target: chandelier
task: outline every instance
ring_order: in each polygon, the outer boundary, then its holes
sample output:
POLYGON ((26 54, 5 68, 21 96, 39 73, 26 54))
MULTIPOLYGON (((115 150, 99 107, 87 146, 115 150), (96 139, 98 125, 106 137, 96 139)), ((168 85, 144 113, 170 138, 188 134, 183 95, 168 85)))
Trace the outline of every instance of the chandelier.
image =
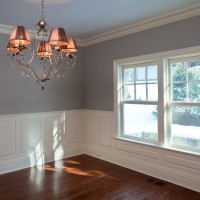
POLYGON ((8 55, 10 59, 12 67, 21 70, 23 76, 27 78, 31 77, 31 78, 35 79, 38 83, 42 85, 42 90, 44 90, 44 84, 49 80, 56 76, 57 78, 65 76, 65 72, 70 69, 74 67, 76 61, 76 57, 75 52, 78 52, 77 46, 75 40, 71 37, 67 37, 64 29, 59 27, 60 28, 50 28, 50 27, 45 20, 44 13, 44 0, 41 0, 41 15, 40 19, 37 23, 33 28, 30 36, 27 29, 23 26, 18 26, 14 27, 7 45, 8 55), (37 54, 37 59, 34 59, 36 56, 37 54), (37 49, 35 48, 37 44, 37 49))

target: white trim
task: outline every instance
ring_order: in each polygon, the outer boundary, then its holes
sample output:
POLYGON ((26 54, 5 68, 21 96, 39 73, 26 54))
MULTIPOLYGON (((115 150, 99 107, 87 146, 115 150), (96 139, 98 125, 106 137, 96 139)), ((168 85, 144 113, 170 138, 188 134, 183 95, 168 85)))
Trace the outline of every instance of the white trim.
POLYGON ((85 149, 86 154, 95 157, 99 158, 126 168, 140 172, 166 181, 185 187, 195 191, 200 192, 199 187, 200 189, 200 181, 199 177, 193 176, 186 173, 168 168, 161 166, 138 160, 133 157, 128 157, 115 151, 111 151, 96 147, 87 145, 86 150, 85 149))
MULTIPOLYGON (((170 127, 169 122, 169 116, 165 113, 167 112, 168 114, 168 109, 165 109, 166 105, 166 102, 167 94, 165 90, 165 94, 163 89, 166 83, 164 80, 165 76, 164 75, 166 69, 165 62, 166 60, 175 59, 181 59, 185 57, 191 57, 196 57, 200 55, 200 45, 195 47, 188 48, 182 49, 169 51, 151 54, 133 57, 123 59, 115 60, 113 62, 113 70, 114 88, 114 117, 115 133, 115 137, 119 137, 121 129, 120 127, 122 123, 123 118, 122 118, 120 113, 122 112, 120 106, 121 102, 122 102, 120 97, 121 91, 120 91, 122 76, 120 72, 123 66, 128 65, 133 65, 138 63, 141 64, 141 63, 158 62, 160 70, 158 72, 160 76, 158 77, 159 79, 159 84, 158 82, 159 87, 159 91, 158 92, 163 95, 160 95, 160 96, 157 104, 159 109, 158 118, 159 116, 158 123, 159 123, 158 130, 158 145, 160 146, 164 146, 168 144, 169 138, 167 140, 167 133, 170 133, 165 129, 170 127), (168 120, 166 120, 166 117, 168 117, 168 120)), ((132 140, 140 140, 140 138, 136 138, 132 140)), ((194 103, 194 105, 199 105, 199 103, 194 103)), ((187 105, 187 103, 182 103, 183 105, 187 105)), ((194 149, 194 152, 199 152, 199 150, 195 151, 194 149)), ((170 103, 169 99, 167 103, 170 103)), ((135 101, 130 101, 130 103, 131 103, 135 101)), ((184 146, 183 149, 184 151, 184 146)))
POLYGON ((115 60, 113 61, 115 65, 115 66, 122 65, 126 65, 132 63, 132 64, 137 63, 148 62, 152 62, 156 60, 163 59, 171 59, 180 58, 186 56, 193 56, 200 55, 200 46, 194 46, 196 47, 192 47, 180 49, 167 51, 157 53, 149 54, 138 56, 121 59, 115 60))
POLYGON ((82 46, 84 47, 99 43, 113 39, 121 37, 152 28, 158 27, 164 25, 175 22, 179 21, 200 15, 200 3, 193 5, 185 8, 176 10, 177 11, 169 12, 169 13, 154 17, 138 22, 134 23, 133 24, 109 31, 86 39, 82 40, 82 46))
MULTIPOLYGON (((91 37, 84 39, 76 39, 77 45, 81 47, 85 47, 103 42, 121 37, 135 33, 149 29, 157 27, 171 23, 179 21, 200 15, 200 3, 181 9, 164 14, 154 17, 138 22, 134 23, 130 25, 119 28, 91 37)), ((6 34, 10 34, 13 27, 8 25, 0 24, 0 33, 6 34)))
POLYGON ((8 34, 8 36, 11 32, 13 28, 13 26, 3 25, 5 24, 0 24, 0 33, 4 34, 8 34))

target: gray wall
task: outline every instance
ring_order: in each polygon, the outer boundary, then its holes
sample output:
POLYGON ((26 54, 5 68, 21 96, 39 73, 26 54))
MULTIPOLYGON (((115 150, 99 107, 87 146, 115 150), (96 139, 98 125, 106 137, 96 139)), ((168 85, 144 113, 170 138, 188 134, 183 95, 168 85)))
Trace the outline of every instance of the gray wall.
POLYGON ((0 114, 9 114, 35 112, 54 111, 60 110, 79 109, 84 108, 88 109, 109 110, 113 110, 113 60, 141 55, 177 49, 200 45, 200 16, 185 20, 151 29, 123 37, 98 44, 83 48, 79 48, 78 61, 74 69, 68 71, 67 75, 65 78, 58 80, 54 79, 47 84, 46 88, 43 92, 38 85, 34 81, 24 79, 19 71, 12 69, 9 59, 6 55, 5 47, 6 47, 8 39, 8 35, 0 34, 0 114))
POLYGON ((9 37, 8 35, 1 34, 0 37, 0 95, 0 114, 7 114, 28 113, 50 111, 57 111, 67 109, 78 109, 83 108, 83 85, 82 87, 83 79, 82 52, 82 48, 79 48, 78 61, 75 67, 67 72, 66 76, 62 79, 57 80, 55 79, 48 82, 46 87, 44 91, 42 91, 40 86, 33 80, 26 80, 26 78, 22 77, 21 72, 12 68, 9 59, 6 55, 7 55, 6 48, 9 37))
POLYGON ((113 60, 147 54, 171 50, 178 49, 200 45, 200 17, 196 17, 159 27, 140 32, 127 36, 105 42, 84 48, 83 56, 84 76, 84 108, 90 109, 105 110, 113 110, 113 60))

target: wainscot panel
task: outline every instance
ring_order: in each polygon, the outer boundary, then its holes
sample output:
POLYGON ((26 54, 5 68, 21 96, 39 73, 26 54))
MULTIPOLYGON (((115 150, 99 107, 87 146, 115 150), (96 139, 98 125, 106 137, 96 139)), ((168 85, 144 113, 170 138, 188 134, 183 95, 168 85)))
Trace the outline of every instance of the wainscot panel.
POLYGON ((82 136, 84 135, 82 126, 83 116, 83 110, 71 110, 69 111, 50 112, 40 113, 19 114, 13 115, 1 115, 0 118, 0 174, 1 174, 21 169, 68 157, 71 156, 78 155, 83 153, 83 141, 82 136))
POLYGON ((124 140, 115 138, 116 134, 111 131, 116 129, 114 123, 114 112, 110 111, 86 110, 85 121, 86 121, 86 125, 85 129, 86 133, 86 146, 85 153, 99 158, 140 172, 149 175, 189 188, 196 191, 200 192, 200 155, 194 155, 187 153, 180 152, 170 149, 148 145, 143 144, 124 140), (114 126, 111 129, 110 125, 114 126), (95 140, 95 143, 90 142, 95 140))

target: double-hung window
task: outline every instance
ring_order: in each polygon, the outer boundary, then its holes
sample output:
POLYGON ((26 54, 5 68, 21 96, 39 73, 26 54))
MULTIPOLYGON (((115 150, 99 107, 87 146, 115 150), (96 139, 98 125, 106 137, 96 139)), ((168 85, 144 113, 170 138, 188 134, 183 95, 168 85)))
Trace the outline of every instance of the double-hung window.
POLYGON ((158 54, 153 54, 149 56, 142 56, 115 61, 115 76, 116 80, 115 87, 115 94, 116 100, 115 107, 117 123, 118 137, 136 142, 142 142, 148 144, 154 144, 164 148, 170 148, 198 153, 200 152, 200 53, 196 52, 186 55, 184 49, 184 55, 178 54, 174 51, 170 56, 170 52, 166 52, 158 54))
POLYGON ((153 143, 157 142, 158 136, 158 125, 157 114, 158 92, 158 77, 157 72, 158 68, 157 63, 146 63, 131 65, 126 65, 122 66, 122 83, 121 106, 121 136, 125 138, 146 141, 153 143))
POLYGON ((173 59, 169 60, 169 80, 170 94, 169 101, 170 121, 170 125, 169 129, 170 135, 170 143, 172 146, 180 148, 197 150, 200 149, 200 57, 187 57, 185 58, 177 59, 173 59))

